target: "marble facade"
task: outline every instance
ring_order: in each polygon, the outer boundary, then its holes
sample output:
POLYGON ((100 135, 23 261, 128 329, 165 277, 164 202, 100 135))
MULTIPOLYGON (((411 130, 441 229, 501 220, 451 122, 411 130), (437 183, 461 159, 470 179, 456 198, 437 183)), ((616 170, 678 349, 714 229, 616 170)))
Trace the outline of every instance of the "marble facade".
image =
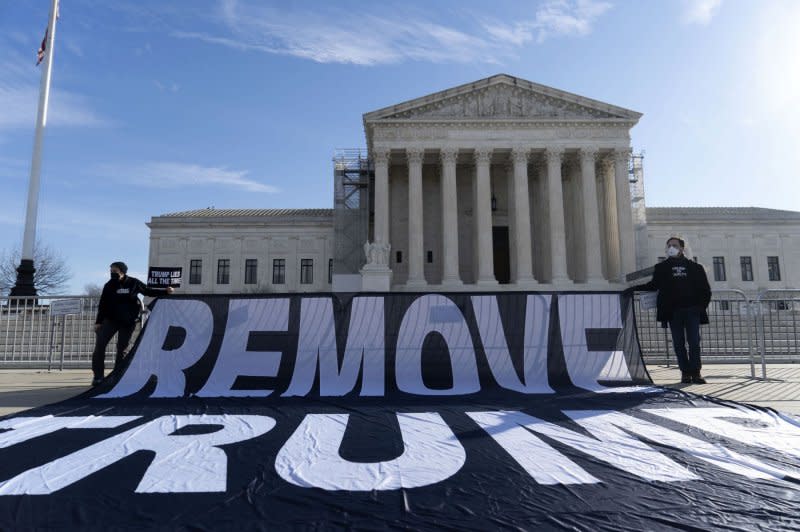
POLYGON ((505 75, 498 75, 363 115, 369 152, 375 163, 373 242, 390 246, 393 258, 381 269, 368 263, 369 277, 364 276, 363 290, 528 290, 542 286, 547 289, 600 288, 622 281, 636 266, 628 170, 630 131, 642 114, 505 75))

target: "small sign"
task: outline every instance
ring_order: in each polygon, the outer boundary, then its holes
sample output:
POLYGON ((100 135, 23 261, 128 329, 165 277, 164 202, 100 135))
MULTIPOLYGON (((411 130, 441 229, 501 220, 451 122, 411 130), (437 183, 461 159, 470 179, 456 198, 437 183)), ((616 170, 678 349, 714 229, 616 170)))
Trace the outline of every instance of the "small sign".
POLYGON ((640 308, 643 310, 649 310, 657 308, 657 299, 658 291, 653 291, 651 292, 645 292, 641 294, 639 298, 640 308))
POLYGON ((52 300, 50 303, 50 316, 61 316, 79 314, 82 312, 83 300, 79 298, 75 299, 66 299, 52 300))
POLYGON ((182 272, 182 267, 149 267, 147 285, 152 288, 164 288, 170 286, 174 288, 178 288, 181 286, 182 272))
POLYGON ((626 281, 631 282, 639 279, 651 277, 653 275, 654 267, 655 266, 651 266, 631 273, 626 274, 626 281))

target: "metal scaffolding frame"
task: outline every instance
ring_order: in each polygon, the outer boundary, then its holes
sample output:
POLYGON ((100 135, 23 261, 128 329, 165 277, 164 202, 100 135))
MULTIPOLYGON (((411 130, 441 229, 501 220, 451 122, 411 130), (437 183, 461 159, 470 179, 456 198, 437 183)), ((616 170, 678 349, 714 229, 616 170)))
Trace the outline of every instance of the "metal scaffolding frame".
POLYGON ((366 241, 371 239, 370 231, 373 212, 374 165, 364 149, 338 149, 334 155, 334 254, 333 273, 338 274, 358 274, 365 261, 363 248, 366 241))

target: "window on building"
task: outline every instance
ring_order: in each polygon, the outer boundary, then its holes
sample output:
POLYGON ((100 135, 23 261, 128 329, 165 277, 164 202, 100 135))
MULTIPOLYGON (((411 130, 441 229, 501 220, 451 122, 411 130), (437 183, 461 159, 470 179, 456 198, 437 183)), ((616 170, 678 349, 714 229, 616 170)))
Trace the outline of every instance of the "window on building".
POLYGON ((190 259, 189 278, 189 284, 201 284, 202 280, 202 259, 190 259))
POLYGON ((748 256, 741 256, 740 259, 741 271, 741 275, 742 281, 753 281, 752 257, 748 256))
POLYGON ((313 259, 301 259, 300 284, 313 284, 313 259))
POLYGON ((229 284, 230 280, 230 259, 218 259, 217 278, 217 284, 229 284))
POLYGON ((792 310, 793 306, 792 301, 788 300, 775 300, 771 301, 767 301, 769 310, 781 311, 788 310, 792 310))
POLYGON ((396 251, 396 262, 398 263, 402 263, 402 251, 396 251))
POLYGON ((779 258, 776 256, 767 256, 768 275, 770 281, 780 281, 781 277, 779 263, 779 258))
POLYGON ((429 250, 427 252, 427 263, 433 263, 433 251, 429 250))
POLYGON ((331 258, 328 263, 328 284, 332 284, 333 266, 333 259, 331 258))
POLYGON ((285 259, 273 259, 273 263, 272 284, 285 284, 285 259))
POLYGON ((717 302, 719 306, 719 310, 724 311, 729 311, 730 309, 730 302, 726 300, 721 300, 717 302))
POLYGON ((724 257, 720 256, 714 256, 713 259, 714 281, 726 281, 725 262, 724 257))
POLYGON ((245 259, 245 267, 244 284, 257 284, 257 259, 245 259))

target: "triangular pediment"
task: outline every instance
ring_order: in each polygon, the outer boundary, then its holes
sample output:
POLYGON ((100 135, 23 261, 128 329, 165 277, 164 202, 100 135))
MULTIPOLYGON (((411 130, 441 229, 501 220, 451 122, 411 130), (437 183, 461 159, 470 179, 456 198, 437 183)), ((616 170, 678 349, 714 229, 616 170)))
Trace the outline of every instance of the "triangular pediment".
POLYGON ((479 120, 619 120, 636 122, 641 117, 640 113, 506 75, 498 75, 472 83, 463 85, 365 114, 364 119, 367 123, 404 120, 414 121, 437 120, 472 121, 479 120))

